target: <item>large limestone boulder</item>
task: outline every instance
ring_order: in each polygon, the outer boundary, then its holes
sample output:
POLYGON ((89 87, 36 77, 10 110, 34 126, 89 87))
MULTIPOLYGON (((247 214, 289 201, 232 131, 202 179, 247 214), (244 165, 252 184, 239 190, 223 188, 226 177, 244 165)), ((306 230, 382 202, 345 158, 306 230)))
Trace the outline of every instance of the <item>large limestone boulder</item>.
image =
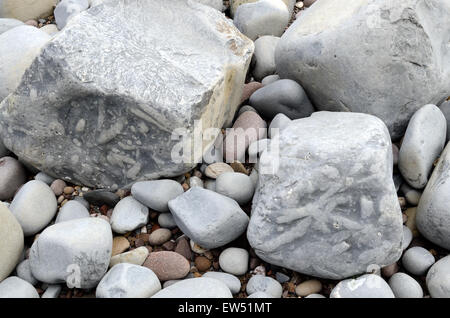
POLYGON ((270 147, 261 154, 259 169, 260 175, 253 202, 252 213, 247 234, 248 240, 258 256, 269 263, 281 266, 309 275, 325 278, 340 279, 364 272, 372 265, 385 266, 395 262, 401 257, 402 229, 402 217, 392 177, 392 147, 387 128, 382 121, 371 115, 356 113, 318 112, 307 118, 295 120, 279 133, 279 148, 272 141, 270 147))
MULTIPOLYGON (((74 17, 63 30, 46 45, 27 71, 17 89, 0 104, 1 135, 6 146, 25 161, 53 176, 77 183, 105 188, 125 187, 137 180, 179 175, 202 161, 202 141, 196 143, 194 149, 184 148, 184 158, 172 158, 182 146, 190 146, 196 119, 200 122, 203 128, 229 126, 240 101, 245 75, 253 53, 253 43, 239 32, 221 12, 192 0, 176 0, 132 1, 112 0, 96 6, 74 17), (181 140, 171 137, 174 131, 183 136, 181 140), (185 154, 191 149, 191 156, 185 154)), ((215 136, 203 142, 204 149, 214 142, 215 136)))
POLYGON ((436 104, 450 93, 450 52, 448 44, 450 36, 450 2, 438 0, 406 0, 402 1, 380 0, 360 0, 348 1, 344 6, 340 1, 328 0, 320 0, 304 12, 300 16, 281 38, 275 54, 278 74, 283 78, 295 79, 302 85, 317 108, 321 110, 362 112, 376 115, 386 123, 393 138, 398 139, 404 132, 409 119, 417 109, 426 104, 436 104))
POLYGON ((25 22, 26 21, 32 19, 44 18, 49 16, 52 12, 58 1, 59 0, 0 0, 0 18, 14 18, 25 22))

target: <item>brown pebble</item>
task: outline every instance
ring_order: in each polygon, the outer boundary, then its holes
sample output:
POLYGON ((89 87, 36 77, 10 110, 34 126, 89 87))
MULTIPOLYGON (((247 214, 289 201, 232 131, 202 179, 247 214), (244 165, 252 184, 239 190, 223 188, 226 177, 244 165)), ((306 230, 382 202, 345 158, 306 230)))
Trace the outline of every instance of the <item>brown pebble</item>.
POLYGON ((260 82, 258 82, 254 81, 256 82, 251 82, 244 85, 241 100, 241 104, 243 103, 250 98, 251 95, 257 90, 263 86, 260 82))
POLYGON ((145 245, 145 241, 144 240, 139 238, 140 239, 136 239, 134 243, 136 248, 141 247, 145 245))
POLYGON ((387 278, 389 278, 393 275, 398 272, 399 268, 398 264, 396 263, 383 267, 381 271, 383 276, 387 278))
POLYGON ((114 256, 122 253, 126 251, 130 246, 128 239, 122 236, 116 236, 118 237, 114 237, 113 241, 112 252, 112 256, 114 256))
POLYGON ((297 295, 302 297, 307 296, 311 294, 319 293, 322 289, 322 285, 320 281, 316 280, 308 280, 298 285, 295 289, 295 291, 297 295))
POLYGON ((211 266, 211 261, 207 258, 203 256, 200 256, 195 258, 195 266, 197 267, 198 271, 203 272, 208 271, 211 266))
POLYGON ((169 251, 173 251, 175 247, 175 243, 172 241, 167 241, 169 242, 165 242, 162 246, 163 249, 169 251))
POLYGON ((193 272, 193 276, 196 278, 202 277, 202 276, 199 272, 195 272, 194 274, 193 272))
POLYGON ((174 251, 179 254, 183 256, 188 260, 191 260, 192 256, 192 253, 189 242, 184 238, 182 238, 178 240, 176 247, 174 251))
POLYGON ((66 186, 63 191, 65 193, 63 194, 69 195, 73 193, 74 192, 74 188, 70 186, 66 186))
POLYGON ((182 184, 182 186, 184 190, 185 191, 189 190, 189 186, 186 182, 182 184))
POLYGON ((221 174, 225 172, 234 172, 233 168, 229 165, 225 163, 221 162, 217 162, 207 166, 205 170, 205 175, 210 178, 215 179, 221 174))
POLYGON ((233 168, 233 169, 235 172, 239 172, 248 175, 248 171, 242 163, 238 161, 235 161, 229 165, 233 168))
POLYGON ((59 204, 63 203, 61 202, 64 201, 65 198, 62 194, 61 196, 59 196, 57 200, 58 204, 59 204))
POLYGON ((63 194, 64 189, 67 185, 66 184, 63 180, 59 179, 57 179, 52 182, 51 186, 50 186, 56 196, 61 196, 59 195, 63 194))
POLYGON ((189 273, 190 269, 190 265, 188 261, 181 255, 177 253, 169 251, 162 251, 160 252, 152 252, 145 261, 143 265, 153 271, 161 281, 164 281, 183 278, 189 273))
POLYGON ((251 258, 249 264, 250 269, 254 270, 255 268, 261 264, 260 260, 257 258, 251 258))

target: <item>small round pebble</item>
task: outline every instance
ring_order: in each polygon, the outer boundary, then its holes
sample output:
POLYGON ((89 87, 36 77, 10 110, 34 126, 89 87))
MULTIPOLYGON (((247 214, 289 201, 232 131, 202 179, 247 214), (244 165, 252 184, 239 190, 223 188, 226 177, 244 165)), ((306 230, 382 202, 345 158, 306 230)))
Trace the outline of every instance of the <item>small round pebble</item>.
POLYGON ((407 226, 403 226, 403 236, 402 247, 403 251, 407 249, 411 242, 413 238, 413 235, 411 231, 407 226))
POLYGON ((120 263, 128 263, 138 265, 142 265, 145 261, 149 254, 149 250, 144 246, 142 246, 127 252, 116 255, 111 257, 109 266, 112 267, 120 263))
POLYGON ((170 239, 172 235, 171 231, 168 229, 163 228, 159 228, 152 232, 149 237, 149 243, 152 245, 161 245, 170 240, 170 239))
POLYGON ((12 198, 17 190, 26 182, 26 174, 24 166, 17 160, 11 157, 8 156, 0 158, 0 200, 7 200, 12 198))
POLYGON ((130 248, 130 243, 127 238, 126 238, 123 236, 117 236, 113 238, 112 256, 114 256, 120 254, 124 252, 128 249, 130 248))
POLYGON ((32 285, 36 285, 38 282, 34 276, 32 274, 30 265, 30 261, 28 259, 24 260, 18 265, 16 269, 17 275, 20 278, 26 281, 32 285))
POLYGON ((60 179, 57 179, 53 181, 50 186, 53 191, 57 197, 58 196, 61 195, 64 191, 67 185, 66 185, 65 181, 64 181, 60 179))
POLYGON ((240 276, 238 275, 243 275, 248 271, 249 254, 247 250, 240 248, 231 247, 226 249, 220 254, 219 258, 219 262, 221 269, 225 272, 235 275, 240 276))
POLYGON ((161 227, 171 229, 172 229, 178 226, 177 225, 171 213, 161 213, 158 217, 158 223, 161 227))
POLYGON ((181 184, 176 181, 168 179, 160 179, 162 180, 145 181, 137 182, 132 186, 131 191, 132 196, 138 201, 150 208, 156 211, 161 212, 169 212, 168 203, 169 201, 184 193, 184 190, 181 184))
POLYGON ((220 175, 226 172, 234 172, 234 171, 231 166, 225 163, 219 162, 217 162, 207 166, 205 170, 205 175, 210 178, 215 179, 220 175))
POLYGON ((216 180, 216 192, 224 195, 229 197, 233 199, 241 205, 248 203, 252 199, 255 189, 254 185, 250 177, 245 174, 241 173, 231 172, 226 172, 219 175, 216 180))
POLYGON ((273 278, 260 275, 255 275, 250 278, 247 284, 246 290, 248 295, 258 292, 263 292, 269 295, 273 298, 281 298, 283 289, 280 283, 273 278))
POLYGON ((203 256, 199 256, 195 258, 195 265, 199 272, 205 272, 209 270, 211 266, 211 261, 207 258, 203 256))
POLYGON ((179 279, 186 277, 190 270, 190 265, 186 258, 179 254, 175 252, 169 251, 162 251, 158 252, 151 252, 144 264, 144 265, 152 270, 158 277, 162 281, 170 280, 179 279))
POLYGON ((421 247, 416 246, 409 249, 404 252, 402 259, 402 263, 406 270, 410 273, 414 275, 420 276, 425 275, 428 269, 435 263, 435 259, 433 255, 427 250, 421 247))
POLYGON ((203 182, 199 177, 193 176, 189 178, 189 185, 191 188, 194 187, 202 187, 202 188, 204 187, 203 182))
POLYGON ((241 283, 239 279, 235 276, 227 273, 210 271, 203 274, 203 277, 207 277, 217 279, 221 281, 226 285, 227 285, 230 290, 233 294, 238 294, 241 289, 241 283))
POLYGON ((39 295, 34 287, 28 282, 20 278, 15 276, 11 276, 0 282, 0 298, 39 298, 39 295))
POLYGON ((302 297, 307 296, 311 294, 315 294, 319 293, 322 289, 322 285, 320 281, 316 280, 309 280, 299 284, 295 289, 295 291, 297 295, 302 297))
POLYGON ((423 298, 423 291, 419 283, 415 279, 408 275, 404 273, 395 273, 389 280, 389 284, 396 298, 423 298))
POLYGON ((450 298, 450 255, 441 259, 434 264, 429 270, 426 277, 426 284, 431 297, 436 298, 450 298))

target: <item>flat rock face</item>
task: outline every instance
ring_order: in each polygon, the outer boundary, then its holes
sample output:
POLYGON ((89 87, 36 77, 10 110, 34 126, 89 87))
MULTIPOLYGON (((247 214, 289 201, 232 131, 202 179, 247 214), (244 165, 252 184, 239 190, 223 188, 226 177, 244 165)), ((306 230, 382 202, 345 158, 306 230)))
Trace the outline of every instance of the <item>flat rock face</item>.
MULTIPOLYGON (((67 26, 44 47, 27 71, 19 87, 0 106, 1 135, 7 147, 20 157, 48 174, 73 182, 101 188, 115 188, 129 185, 137 180, 179 175, 196 165, 191 159, 199 160, 203 150, 193 152, 190 162, 173 162, 172 155, 173 146, 189 144, 195 120, 200 120, 204 129, 229 125, 240 101, 245 76, 253 51, 253 43, 241 34, 223 14, 216 10, 193 1, 172 0, 138 1, 111 0, 94 7, 74 17, 67 26), (172 133, 177 127, 189 130, 182 140, 171 140, 172 133)), ((213 141, 214 137, 203 145, 205 150, 213 141)))
POLYGON ((300 16, 281 38, 275 54, 278 74, 283 78, 295 79, 303 86, 317 108, 323 110, 363 112, 378 116, 386 123, 393 138, 399 138, 405 130, 408 121, 417 109, 426 104, 435 104, 449 95, 450 79, 450 55, 448 43, 450 32, 447 21, 450 17, 450 5, 448 1, 432 0, 428 1, 416 0, 395 1, 387 0, 354 0, 343 6, 339 1, 329 0, 320 0, 300 16))
MULTIPOLYGON (((339 279, 365 272, 369 265, 387 266, 398 260, 401 254, 402 228, 402 217, 392 178, 392 149, 388 131, 382 121, 373 116, 355 113, 318 112, 307 118, 294 121, 279 134, 279 167, 275 174, 261 173, 253 201, 252 214, 247 234, 250 243, 259 257, 270 263, 292 269, 301 273, 324 278, 339 279)), ((271 171, 267 167, 277 160, 276 147, 272 147, 261 154, 259 171, 271 171)))

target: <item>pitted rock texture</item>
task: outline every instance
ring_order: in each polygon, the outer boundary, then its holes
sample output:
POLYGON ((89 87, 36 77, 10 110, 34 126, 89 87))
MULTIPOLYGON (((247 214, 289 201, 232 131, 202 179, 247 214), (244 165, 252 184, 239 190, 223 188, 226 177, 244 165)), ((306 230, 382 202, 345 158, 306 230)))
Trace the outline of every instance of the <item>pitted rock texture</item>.
MULTIPOLYGON (((28 69, 17 89, 0 104, 1 135, 6 146, 25 161, 53 176, 76 183, 103 188, 114 188, 127 186, 137 180, 179 175, 191 169, 201 159, 202 151, 197 144, 193 155, 177 162, 172 160, 173 146, 190 145, 195 120, 200 120, 203 129, 226 126, 230 124, 241 98, 243 85, 254 47, 253 43, 239 32, 223 14, 216 10, 193 1, 175 0, 134 1, 112 0, 94 7, 74 17, 68 25, 46 45, 28 69), (185 133, 180 141, 171 139, 173 130, 181 127, 185 133)), ((203 145, 205 150, 213 142, 213 138, 203 145)))
POLYGON ((252 212, 247 237, 258 256, 269 263, 285 267, 305 274, 323 278, 340 279, 365 272, 368 266, 376 264, 382 267, 394 263, 400 258, 402 237, 402 217, 392 178, 392 147, 387 128, 382 121, 371 115, 352 113, 316 112, 309 118, 295 120, 279 134, 279 158, 273 140, 270 149, 266 150, 260 158, 259 171, 269 171, 268 165, 274 167, 278 156, 279 164, 275 174, 261 173, 253 201, 252 212))
POLYGON ((340 1, 330 0, 320 0, 303 12, 283 35, 276 50, 275 56, 277 71, 281 78, 288 78, 299 81, 318 110, 362 112, 374 115, 384 120, 394 140, 400 138, 404 132, 408 121, 415 111, 424 105, 437 103, 449 95, 450 79, 450 52, 448 44, 450 37, 450 28, 447 22, 450 17, 450 2, 438 0, 405 0, 401 1, 383 0, 353 0, 343 5, 340 1))

